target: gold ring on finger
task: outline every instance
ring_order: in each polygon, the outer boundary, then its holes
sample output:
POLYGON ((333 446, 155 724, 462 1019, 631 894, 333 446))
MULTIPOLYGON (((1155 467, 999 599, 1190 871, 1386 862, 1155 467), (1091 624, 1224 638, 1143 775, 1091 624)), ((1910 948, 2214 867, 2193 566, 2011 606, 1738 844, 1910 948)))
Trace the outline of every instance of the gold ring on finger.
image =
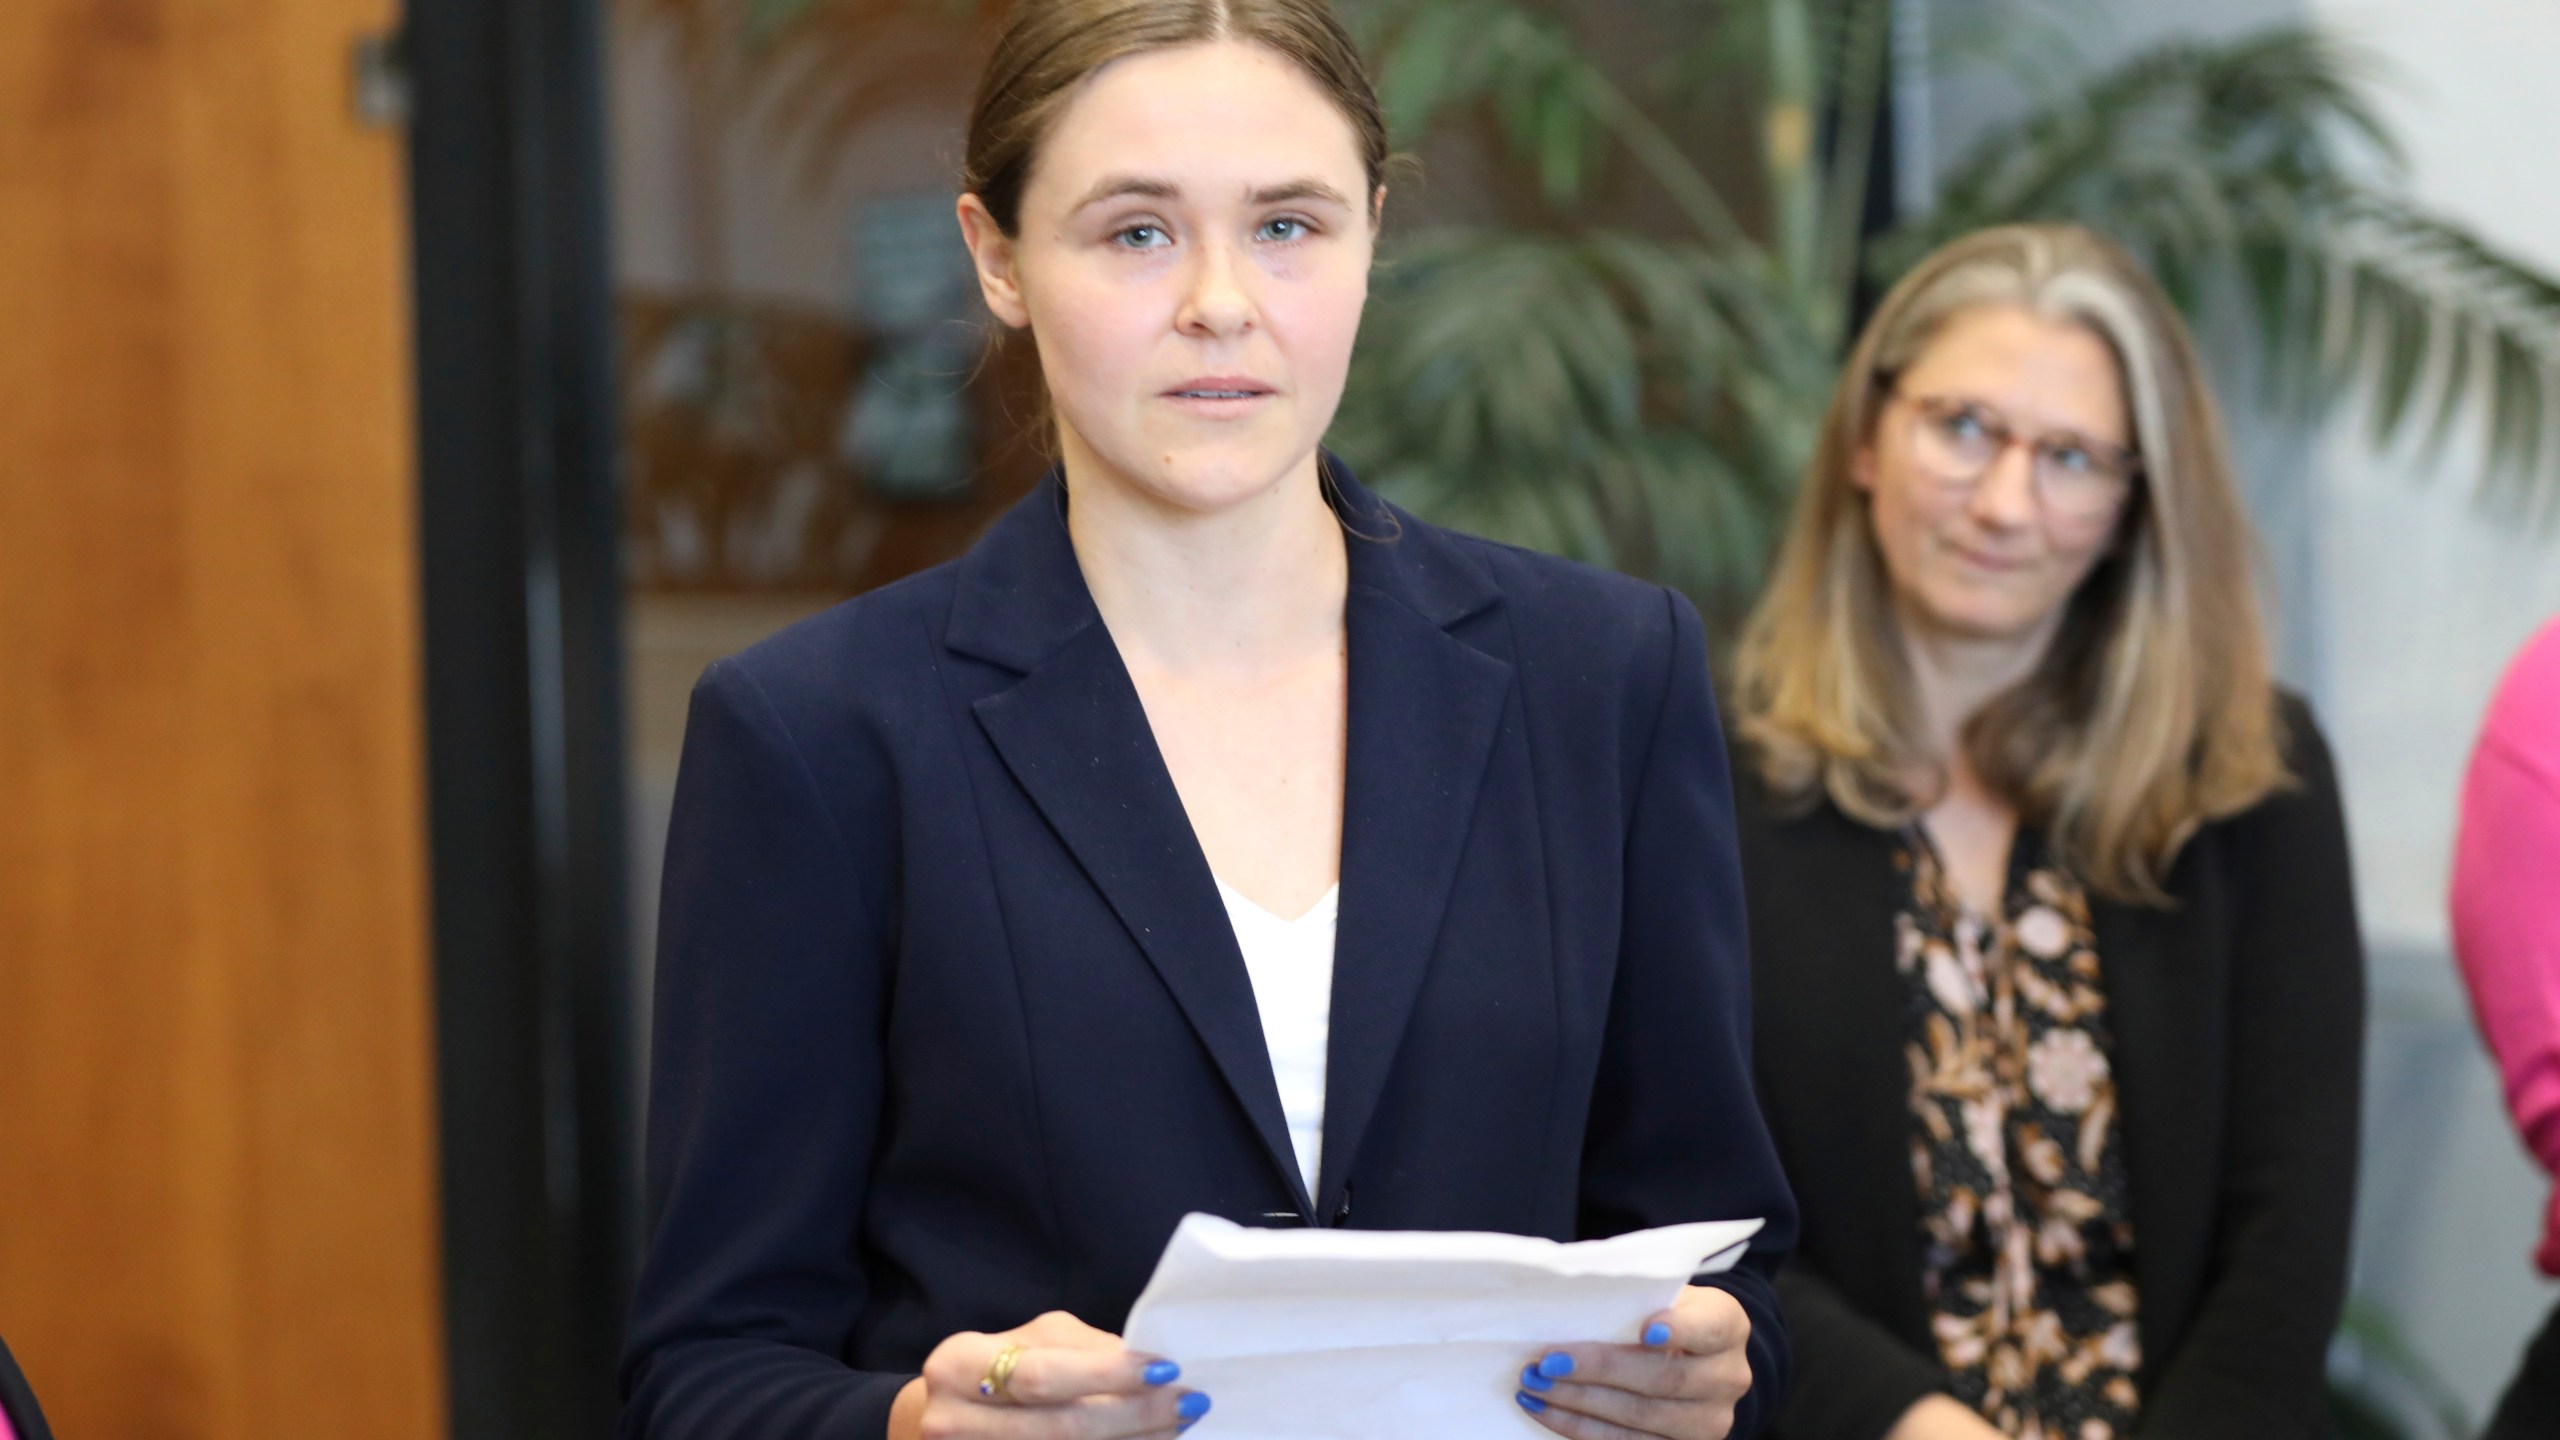
POLYGON ((1012 1403, 1009 1384, 1025 1348, 1018 1344, 1010 1344, 999 1350, 989 1363, 978 1385, 979 1394, 984 1398, 1006 1403, 1012 1403))

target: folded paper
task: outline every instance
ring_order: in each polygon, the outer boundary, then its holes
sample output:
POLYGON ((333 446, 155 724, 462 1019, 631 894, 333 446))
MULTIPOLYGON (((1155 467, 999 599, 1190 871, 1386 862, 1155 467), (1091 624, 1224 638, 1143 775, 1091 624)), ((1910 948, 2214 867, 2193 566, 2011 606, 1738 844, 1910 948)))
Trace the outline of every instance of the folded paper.
POLYGON ((1208 1393, 1215 1407, 1195 1434, 1202 1440, 1510 1440, 1549 1433, 1516 1406, 1520 1370, 1550 1346, 1585 1342, 1638 1343, 1645 1320, 1668 1306, 1694 1273, 1726 1269, 1739 1258, 1760 1220, 1691 1223, 1574 1243, 1498 1234, 1251 1228, 1195 1213, 1180 1223, 1124 1328, 1131 1349, 1179 1361, 1185 1386, 1208 1393))

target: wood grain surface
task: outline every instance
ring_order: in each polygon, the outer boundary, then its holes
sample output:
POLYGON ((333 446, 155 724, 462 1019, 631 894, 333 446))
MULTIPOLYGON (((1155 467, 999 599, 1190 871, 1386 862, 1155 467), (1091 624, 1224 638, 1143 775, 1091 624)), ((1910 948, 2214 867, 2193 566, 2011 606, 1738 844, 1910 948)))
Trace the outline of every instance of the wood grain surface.
POLYGON ((0 1323, 62 1435, 83 1440, 425 1440, 444 1431, 436 1245, 404 207, 398 138, 351 117, 348 45, 391 18, 385 0, 7 0, 0 4, 0 1323))

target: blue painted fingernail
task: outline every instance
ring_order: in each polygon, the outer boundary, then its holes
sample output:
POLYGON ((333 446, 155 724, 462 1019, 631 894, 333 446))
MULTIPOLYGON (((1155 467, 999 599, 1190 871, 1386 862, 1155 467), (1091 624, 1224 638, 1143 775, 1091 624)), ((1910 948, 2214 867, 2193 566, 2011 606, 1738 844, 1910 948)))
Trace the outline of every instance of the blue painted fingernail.
POLYGON ((1665 1323, 1657 1321, 1648 1325, 1643 1335, 1643 1343, 1648 1346, 1660 1346, 1666 1344, 1671 1337, 1671 1328, 1665 1323))
POLYGON ((1564 1352, 1552 1352, 1541 1359, 1535 1367, 1540 1374, 1551 1379, 1570 1376, 1576 1368, 1572 1355, 1564 1352))
POLYGON ((1532 1414, 1543 1413, 1547 1408, 1547 1402, 1524 1391, 1516 1394, 1516 1401, 1524 1410, 1532 1414))
POLYGON ((1529 1391, 1543 1392, 1550 1390, 1554 1382, 1543 1374, 1534 1366, 1525 1367, 1521 1375, 1521 1382, 1529 1391))
POLYGON ((1177 1405, 1177 1413, 1184 1421, 1195 1421, 1208 1413, 1212 1405, 1211 1397, 1203 1392, 1193 1391, 1182 1396, 1177 1405))
POLYGON ((1195 1419, 1184 1419, 1177 1422, 1177 1434, 1186 1432, 1199 1422, 1195 1419))
POLYGON ((1158 1387, 1168 1384, 1180 1376, 1181 1370, 1177 1363, 1167 1360, 1158 1360, 1147 1364, 1141 1377, 1148 1386, 1158 1387))

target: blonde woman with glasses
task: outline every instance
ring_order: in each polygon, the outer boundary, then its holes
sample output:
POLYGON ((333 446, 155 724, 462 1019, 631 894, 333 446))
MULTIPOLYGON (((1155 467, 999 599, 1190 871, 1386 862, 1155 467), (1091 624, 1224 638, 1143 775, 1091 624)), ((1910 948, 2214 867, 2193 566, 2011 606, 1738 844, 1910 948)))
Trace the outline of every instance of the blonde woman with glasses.
POLYGON ((2252 544, 2204 377, 2176 314, 2136 262, 2084 230, 2034 225, 1973 234, 1927 259, 1883 301, 1841 379, 1776 572, 1739 658, 1737 795, 1753 943, 1759 1093, 1802 1206, 1801 1242, 1779 1281, 1799 1370, 1776 1432, 1797 1440, 1924 1440, 2298 1437, 2322 1433, 2322 1356, 2342 1306, 2356 1146, 2362 1014, 2360 943, 2331 759, 2305 707, 2273 686, 2251 576, 2252 544))

